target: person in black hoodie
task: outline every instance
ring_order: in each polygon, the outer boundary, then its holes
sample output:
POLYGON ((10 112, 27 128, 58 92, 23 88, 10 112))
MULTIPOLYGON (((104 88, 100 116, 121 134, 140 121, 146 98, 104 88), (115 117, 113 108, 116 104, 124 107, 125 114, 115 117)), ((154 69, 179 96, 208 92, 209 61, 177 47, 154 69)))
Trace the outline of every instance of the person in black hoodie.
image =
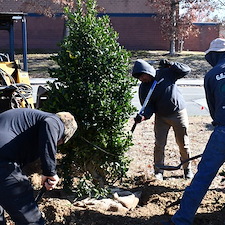
MULTIPOLYGON (((154 128, 155 136, 154 159, 155 167, 154 165, 155 177, 160 180, 163 180, 163 170, 159 169, 156 165, 164 164, 164 152, 169 130, 172 127, 174 131, 177 144, 178 144, 182 161, 190 158, 188 130, 188 125, 189 125, 187 112, 185 106, 185 101, 175 82, 179 79, 189 74, 191 70, 190 67, 184 64, 176 62, 170 62, 164 59, 160 61, 160 69, 156 70, 149 63, 139 58, 135 63, 132 72, 132 76, 140 80, 141 82, 139 89, 139 96, 142 106, 148 93, 154 81, 158 82, 157 83, 148 103, 143 112, 134 119, 136 123, 149 119, 155 113, 155 121, 154 128)), ((183 164, 184 172, 184 177, 187 179, 191 179, 193 175, 190 162, 183 164)))
POLYGON ((42 177, 41 183, 49 190, 54 189, 59 180, 56 170, 56 160, 55 156, 57 151, 57 146, 66 142, 72 137, 77 128, 77 124, 73 116, 68 112, 60 112, 55 114, 33 109, 23 108, 16 109, 11 109, 0 114, 0 198, 0 225, 5 225, 4 210, 8 213, 13 221, 18 225, 26 225, 30 224, 35 225, 41 225, 45 224, 33 195, 33 189, 27 177, 22 172, 23 167, 30 163, 31 163, 38 159, 41 161, 42 177))
POLYGON ((186 188, 181 201, 179 210, 175 214, 172 218, 172 220, 167 222, 163 222, 160 224, 167 225, 173 224, 178 225, 191 225, 193 222, 195 214, 210 185, 212 181, 215 177, 219 169, 225 161, 225 39, 217 38, 211 42, 209 48, 206 52, 205 59, 213 68, 205 75, 204 80, 204 86, 206 97, 207 102, 209 109, 210 115, 213 121, 212 123, 215 127, 214 130, 209 139, 205 149, 201 160, 198 166, 198 170, 193 179, 190 185, 186 188))

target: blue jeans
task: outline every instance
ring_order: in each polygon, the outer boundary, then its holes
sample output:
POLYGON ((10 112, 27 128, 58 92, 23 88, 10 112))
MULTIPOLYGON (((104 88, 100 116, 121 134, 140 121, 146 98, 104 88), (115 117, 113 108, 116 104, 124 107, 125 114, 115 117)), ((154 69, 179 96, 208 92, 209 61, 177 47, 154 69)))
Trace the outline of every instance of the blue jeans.
POLYGON ((20 168, 16 163, 10 162, 0 162, 0 225, 5 225, 4 210, 6 210, 16 225, 44 225, 45 223, 38 208, 37 204, 34 199, 33 193, 33 189, 27 177, 28 176, 23 175, 20 168))
POLYGON ((193 179, 190 185, 186 188, 181 201, 179 210, 175 214, 172 218, 172 222, 176 225, 191 225, 193 222, 195 214, 212 181, 215 177, 219 169, 225 161, 225 126, 217 126, 213 132, 207 144, 201 160, 198 166, 198 170, 193 179))

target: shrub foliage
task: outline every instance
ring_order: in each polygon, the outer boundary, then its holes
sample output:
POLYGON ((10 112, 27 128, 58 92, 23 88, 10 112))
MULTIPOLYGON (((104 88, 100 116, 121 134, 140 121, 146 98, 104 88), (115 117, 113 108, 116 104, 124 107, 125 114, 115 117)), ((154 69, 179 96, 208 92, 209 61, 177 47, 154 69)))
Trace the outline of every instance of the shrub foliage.
MULTIPOLYGON (((43 109, 53 112, 60 111, 69 111, 74 115, 78 124, 78 129, 74 137, 64 146, 60 148, 61 152, 65 154, 62 164, 62 171, 64 175, 66 185, 73 185, 73 178, 77 169, 88 178, 91 183, 90 187, 97 186, 102 187, 106 184, 110 184, 125 176, 128 167, 129 161, 124 155, 132 144, 131 137, 129 130, 125 129, 128 120, 135 109, 131 104, 132 94, 132 88, 136 83, 129 74, 130 53, 123 48, 118 42, 118 34, 112 27, 108 16, 97 17, 96 1, 92 0, 88 0, 84 1, 78 0, 76 9, 73 13, 69 9, 65 9, 65 14, 67 18, 67 26, 69 33, 60 45, 60 52, 52 58, 57 62, 58 66, 56 69, 50 71, 50 76, 58 79, 53 83, 49 84, 50 88, 48 99, 45 104, 43 109)), ((91 188, 86 188, 85 194, 91 188)), ((85 185, 80 185, 84 188, 85 185)))

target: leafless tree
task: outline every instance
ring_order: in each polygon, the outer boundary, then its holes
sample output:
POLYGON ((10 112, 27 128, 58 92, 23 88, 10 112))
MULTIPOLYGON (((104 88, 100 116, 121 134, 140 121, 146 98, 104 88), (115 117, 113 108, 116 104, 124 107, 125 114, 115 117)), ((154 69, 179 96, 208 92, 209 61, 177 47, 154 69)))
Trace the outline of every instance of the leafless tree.
POLYGON ((199 21, 202 17, 208 16, 210 12, 211 12, 215 9, 214 4, 214 0, 148 0, 149 5, 154 6, 157 10, 158 15, 157 19, 161 18, 161 28, 163 36, 165 39, 170 41, 170 49, 169 51, 172 56, 176 53, 176 42, 178 47, 181 52, 184 41, 191 35, 198 35, 198 31, 194 25, 193 22, 199 21))

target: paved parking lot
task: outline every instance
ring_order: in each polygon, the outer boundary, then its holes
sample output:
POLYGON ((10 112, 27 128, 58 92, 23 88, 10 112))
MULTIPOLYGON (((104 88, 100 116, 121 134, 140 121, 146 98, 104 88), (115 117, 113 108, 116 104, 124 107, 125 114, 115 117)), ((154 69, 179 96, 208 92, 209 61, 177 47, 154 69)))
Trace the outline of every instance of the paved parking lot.
MULTIPOLYGON (((203 85, 203 80, 189 79, 181 79, 177 81, 178 86, 186 101, 188 114, 189 116, 202 115, 209 115, 209 114, 205 98, 205 95, 203 85)), ((33 89, 33 94, 34 102, 36 102, 36 95, 38 86, 46 83, 46 81, 52 81, 55 79, 51 78, 48 79, 44 78, 30 78, 33 89)), ((135 87, 134 88, 134 97, 132 101, 132 105, 133 103, 137 108, 138 111, 141 107, 139 102, 138 93, 138 86, 137 86, 135 87)))

